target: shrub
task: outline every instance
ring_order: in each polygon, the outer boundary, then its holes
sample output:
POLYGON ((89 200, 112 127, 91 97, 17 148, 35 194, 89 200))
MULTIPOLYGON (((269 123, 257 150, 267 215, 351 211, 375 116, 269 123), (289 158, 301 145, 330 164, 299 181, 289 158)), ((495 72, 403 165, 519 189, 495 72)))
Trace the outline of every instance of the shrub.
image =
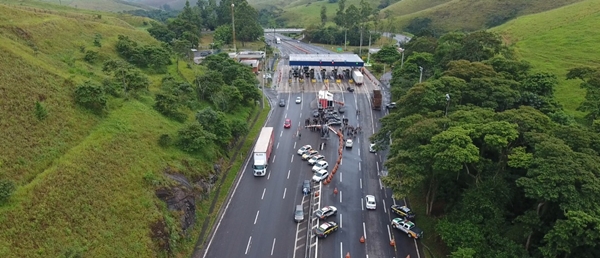
POLYGON ((172 141, 170 135, 166 134, 162 134, 159 139, 159 145, 162 147, 169 147, 171 145, 172 141))
POLYGON ((179 148, 187 152, 194 152, 198 151, 211 144, 217 137, 213 134, 208 132, 198 123, 192 123, 181 129, 178 133, 178 137, 177 144, 179 148))
POLYGON ((102 113, 105 109, 107 105, 107 100, 104 89, 103 87, 89 81, 88 81, 83 84, 78 86, 75 91, 75 102, 80 105, 84 107, 93 111, 98 114, 102 113))
POLYGON ((47 110, 44 106, 43 104, 38 101, 36 101, 35 106, 35 115, 37 119, 41 121, 45 119, 46 118, 48 114, 47 110))
POLYGON ((6 180, 2 179, 4 180, 0 180, 0 203, 3 203, 9 200, 9 199, 12 195, 14 192, 16 188, 14 183, 12 181, 6 180))
POLYGON ((99 58, 99 53, 96 51, 91 50, 87 50, 86 52, 85 50, 84 60, 89 63, 95 63, 99 58))

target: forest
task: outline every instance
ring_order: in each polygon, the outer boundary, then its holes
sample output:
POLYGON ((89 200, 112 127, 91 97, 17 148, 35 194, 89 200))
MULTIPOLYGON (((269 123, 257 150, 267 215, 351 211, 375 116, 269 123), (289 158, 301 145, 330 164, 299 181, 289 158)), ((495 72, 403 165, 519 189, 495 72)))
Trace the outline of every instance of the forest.
POLYGON ((384 48, 374 59, 393 66, 392 101, 396 101, 398 107, 381 119, 382 129, 371 138, 380 149, 390 148, 390 153, 385 164, 389 174, 381 180, 394 190, 395 199, 422 194, 426 207, 426 216, 438 218, 435 229, 453 257, 579 257, 600 257, 600 209, 597 204, 600 200, 600 108, 600 73, 597 67, 579 67, 568 70, 567 79, 581 81, 580 86, 588 91, 579 109, 588 113, 584 120, 574 120, 554 99, 554 89, 558 83, 556 75, 541 71, 534 71, 526 60, 518 60, 510 47, 503 45, 501 38, 493 32, 478 31, 471 33, 449 33, 437 38, 425 32, 403 45, 405 58, 402 63, 397 52, 390 58, 386 55, 393 47, 384 48))

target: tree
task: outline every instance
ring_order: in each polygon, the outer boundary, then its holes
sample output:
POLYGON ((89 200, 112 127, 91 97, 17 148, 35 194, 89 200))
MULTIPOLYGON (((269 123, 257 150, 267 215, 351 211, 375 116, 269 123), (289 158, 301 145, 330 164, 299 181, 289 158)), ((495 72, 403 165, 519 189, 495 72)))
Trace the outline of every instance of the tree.
POLYGON ((209 132, 215 135, 216 137, 215 139, 217 144, 222 147, 226 147, 231 139, 231 131, 230 126, 226 117, 224 113, 219 111, 214 111, 212 108, 208 107, 196 113, 196 120, 209 132))
POLYGON ((320 13, 321 21, 321 25, 324 26, 326 24, 327 20, 327 9, 325 5, 323 5, 322 4, 320 13))
POLYGON ((8 201, 14 192, 16 188, 14 182, 5 179, 1 179, 0 182, 0 204, 2 204, 8 201))
POLYGON ((77 86, 75 90, 74 98, 76 103, 84 107, 93 111, 98 114, 100 114, 104 112, 107 106, 107 99, 103 87, 100 86, 90 81, 87 81, 82 84, 77 86))
POLYGON ((180 104, 177 100, 176 96, 168 94, 162 93, 158 93, 155 97, 154 109, 166 116, 174 119, 180 122, 184 122, 186 118, 186 115, 178 110, 180 105, 180 104))
POLYGON ((231 25, 222 25, 217 27, 214 33, 214 39, 218 41, 222 42, 226 44, 231 44, 232 42, 232 30, 231 25))
POLYGON ((584 67, 580 67, 569 70, 567 75, 567 79, 573 79, 578 78, 582 80, 580 87, 586 90, 584 100, 576 110, 582 111, 587 113, 586 117, 590 123, 596 119, 600 116, 600 72, 596 69, 584 67))
POLYGON ((261 94, 255 85, 243 79, 236 79, 236 80, 232 82, 232 85, 238 89, 242 97, 241 103, 245 105, 249 105, 255 102, 255 101, 259 101, 261 97, 261 94))
POLYGON ((110 60, 105 62, 103 66, 103 71, 108 74, 113 76, 113 81, 121 84, 124 92, 126 96, 131 92, 135 93, 141 90, 147 90, 149 85, 149 80, 140 70, 136 69, 130 65, 119 60, 110 60))
POLYGON ((149 34, 153 37, 158 40, 166 43, 170 43, 176 36, 175 33, 168 28, 167 25, 153 21, 152 20, 151 25, 151 26, 148 30, 149 34))
POLYGON ((245 120, 234 118, 236 119, 232 119, 229 123, 231 126, 231 134, 233 138, 233 139, 237 141, 240 137, 246 135, 249 131, 248 124, 245 120))
POLYGON ((200 150, 208 148, 212 142, 216 139, 215 135, 204 130, 202 126, 198 123, 191 123, 186 126, 178 131, 178 135, 177 144, 181 149, 187 152, 196 152, 200 150))
POLYGON ((225 85, 226 85, 222 79, 221 74, 215 71, 209 71, 195 78, 194 84, 195 82, 198 98, 200 100, 206 100, 212 94, 218 91, 225 85))
POLYGON ((378 52, 371 56, 378 62, 385 63, 385 64, 390 65, 391 65, 401 59, 401 55, 398 51, 396 47, 392 45, 386 45, 381 48, 378 52))

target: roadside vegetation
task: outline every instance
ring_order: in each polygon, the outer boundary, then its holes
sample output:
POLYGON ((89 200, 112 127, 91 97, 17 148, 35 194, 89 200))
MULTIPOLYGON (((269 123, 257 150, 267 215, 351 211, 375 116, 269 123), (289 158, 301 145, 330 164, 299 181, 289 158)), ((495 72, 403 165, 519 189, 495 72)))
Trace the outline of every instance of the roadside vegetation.
MULTIPOLYGON (((391 136, 393 141, 386 165, 390 175, 381 180, 393 189, 395 198, 411 197, 412 202, 419 202, 417 206, 425 226, 436 230, 424 242, 429 249, 448 250, 449 257, 594 257, 598 255, 600 213, 595 205, 600 199, 600 170, 598 126, 600 96, 595 90, 600 79, 600 67, 573 67, 564 75, 553 74, 540 68, 534 70, 529 62, 518 58, 503 42, 500 36, 491 32, 480 31, 472 33, 449 33, 437 38, 425 31, 404 45, 406 50, 404 66, 396 62, 391 83, 392 100, 398 102, 398 109, 382 119, 382 129, 371 138, 380 146, 386 146, 391 136), (554 98, 559 76, 574 81, 587 90, 578 109, 586 114, 579 125, 554 98)), ((390 62, 382 56, 375 55, 382 62, 390 62)))
MULTIPOLYGON (((160 22, 128 14, 114 14, 75 9, 43 2, 24 1, 19 5, 0 5, 0 18, 10 22, 0 27, 0 112, 0 217, 0 257, 162 257, 187 256, 192 252, 204 223, 213 221, 237 170, 222 178, 229 167, 239 167, 243 158, 230 159, 238 145, 247 151, 265 119, 266 112, 257 104, 261 96, 256 86, 258 82, 251 69, 228 58, 227 54, 207 56, 202 65, 192 65, 189 49, 198 45, 204 23, 197 6, 190 6, 175 15, 158 13, 156 17, 171 17, 160 22), (168 26, 170 41, 162 43, 155 38, 167 34, 149 33, 157 26, 168 26), (216 200, 216 210, 208 211, 212 200, 216 200), (219 180, 225 190, 215 193, 219 180)), ((241 28, 240 41, 250 43, 259 38, 252 36, 263 32, 244 32, 254 24, 250 16, 241 28)), ((239 13, 256 11, 241 2, 239 13)))

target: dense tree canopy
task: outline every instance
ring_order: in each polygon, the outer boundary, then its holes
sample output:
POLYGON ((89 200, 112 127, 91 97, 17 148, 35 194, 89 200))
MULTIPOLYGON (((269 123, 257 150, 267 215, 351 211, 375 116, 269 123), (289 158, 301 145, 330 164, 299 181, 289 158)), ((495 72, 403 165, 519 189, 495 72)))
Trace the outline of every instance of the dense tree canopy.
MULTIPOLYGON (((403 68, 396 64, 393 72, 392 89, 393 100, 398 103, 398 109, 381 119, 382 129, 371 138, 381 147, 390 146, 390 153, 386 165, 389 175, 382 180, 394 190, 395 197, 400 198, 415 193, 423 193, 428 215, 440 216, 436 229, 442 239, 450 249, 452 257, 600 257, 600 188, 600 137, 597 132, 566 119, 561 107, 554 100, 554 89, 559 82, 555 75, 543 72, 534 72, 526 62, 508 58, 497 35, 487 32, 476 32, 471 34, 451 33, 437 39, 430 37, 415 37, 405 47, 408 51, 403 68), (419 67, 423 67, 423 81, 419 84, 419 67)), ((581 80, 583 88, 588 90, 580 109, 586 112, 594 125, 600 110, 600 76, 595 68, 575 68, 569 72, 568 78, 581 80)))

